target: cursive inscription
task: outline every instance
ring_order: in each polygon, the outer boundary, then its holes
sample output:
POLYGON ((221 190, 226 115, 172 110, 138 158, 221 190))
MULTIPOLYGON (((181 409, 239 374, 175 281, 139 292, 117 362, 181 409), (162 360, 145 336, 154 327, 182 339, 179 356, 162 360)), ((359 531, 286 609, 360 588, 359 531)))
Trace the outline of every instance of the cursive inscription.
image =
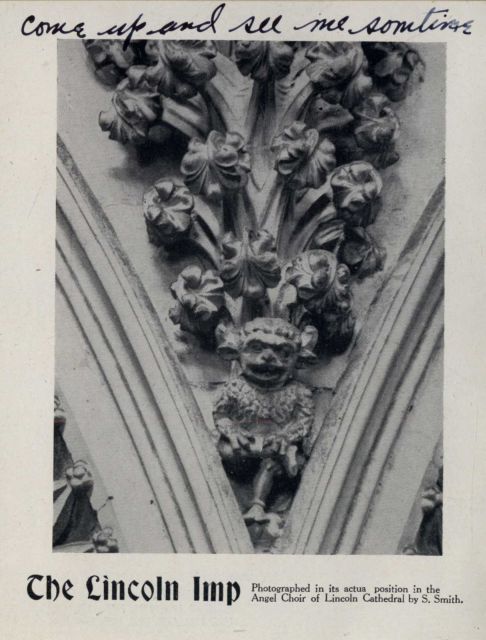
POLYGON ((96 35, 101 36, 107 35, 112 36, 125 36, 123 45, 123 49, 126 49, 129 45, 133 37, 138 31, 142 31, 146 26, 146 22, 142 20, 144 14, 139 14, 135 20, 131 24, 123 23, 120 25, 113 25, 104 30, 98 31, 96 35))
POLYGON ((274 18, 267 17, 259 22, 257 21, 255 16, 250 16, 243 21, 238 25, 228 30, 230 32, 236 32, 243 28, 246 34, 264 34, 272 32, 274 33, 281 34, 281 31, 277 28, 282 19, 282 15, 279 15, 274 18))
POLYGON ((414 21, 384 19, 380 16, 375 17, 362 27, 348 30, 349 34, 353 35, 362 33, 366 33, 370 35, 377 33, 398 35, 404 33, 424 33, 437 30, 443 31, 448 30, 466 35, 471 35, 471 28, 474 20, 470 20, 463 22, 449 17, 449 10, 432 8, 418 24, 414 21))
MULTIPOLYGON (((385 35, 389 38, 406 34, 423 34, 436 31, 446 32, 468 36, 472 34, 473 19, 457 19, 451 15, 449 9, 432 7, 417 20, 395 18, 379 15, 372 18, 365 23, 356 24, 352 15, 336 16, 323 16, 319 14, 314 18, 289 26, 295 31, 306 33, 346 33, 350 35, 385 35)), ((282 34, 283 23, 287 16, 281 13, 265 17, 253 15, 248 16, 237 24, 223 24, 223 17, 230 19, 230 14, 225 3, 219 3, 205 19, 199 21, 190 18, 180 21, 169 18, 158 26, 148 25, 142 12, 132 21, 118 22, 95 32, 98 37, 117 37, 123 39, 123 48, 127 48, 134 37, 164 36, 178 32, 209 33, 215 35, 222 33, 241 33, 251 35, 282 34)), ((78 38, 87 38, 85 22, 79 22, 71 25, 63 20, 52 22, 41 19, 32 14, 26 17, 21 24, 20 31, 23 36, 43 36, 74 35, 78 38)))
POLYGON ((37 19, 35 15, 30 15, 22 22, 21 29, 21 34, 24 36, 30 36, 34 35, 38 37, 51 34, 52 35, 65 35, 74 34, 79 38, 86 38, 85 30, 85 23, 81 22, 71 27, 67 26, 66 22, 50 22, 37 19))
POLYGON ((347 15, 338 19, 332 18, 318 18, 311 20, 300 26, 294 26, 294 30, 305 30, 310 32, 323 31, 331 32, 336 31, 345 32, 345 24, 349 21, 349 16, 347 15))
POLYGON ((171 20, 159 28, 151 29, 147 31, 147 35, 153 35, 157 34, 164 35, 176 31, 196 30, 198 33, 202 33, 206 31, 210 31, 215 34, 217 34, 216 25, 225 7, 225 3, 220 3, 214 10, 208 20, 203 21, 199 23, 195 23, 192 21, 184 21, 178 24, 175 20, 171 20))

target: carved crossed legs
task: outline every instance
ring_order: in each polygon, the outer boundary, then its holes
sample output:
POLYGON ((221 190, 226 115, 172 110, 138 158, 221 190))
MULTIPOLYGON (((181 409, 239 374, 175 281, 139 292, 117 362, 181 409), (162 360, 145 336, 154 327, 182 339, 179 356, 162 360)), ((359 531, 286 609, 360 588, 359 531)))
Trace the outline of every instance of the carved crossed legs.
POLYGON ((256 474, 253 483, 253 499, 250 507, 244 515, 244 519, 247 524, 255 522, 261 523, 268 522, 269 518, 265 512, 267 499, 273 486, 274 479, 278 476, 282 474, 282 466, 278 461, 272 458, 264 458, 261 462, 259 469, 256 474))
MULTIPOLYGON (((245 459, 252 458, 250 459, 260 458, 261 460, 259 467, 253 479, 253 495, 250 506, 244 515, 244 519, 247 524, 258 523, 265 523, 269 521, 269 516, 266 512, 267 500, 272 489, 275 479, 285 474, 285 470, 287 466, 281 458, 268 446, 263 453, 261 447, 257 450, 253 447, 251 447, 249 441, 245 442, 246 446, 241 446, 238 440, 238 446, 231 446, 230 442, 223 436, 218 443, 218 449, 223 459, 237 463, 245 459)), ((296 450, 296 447, 290 445, 289 450, 296 450)), ((295 454, 289 451, 290 455, 295 458, 295 454)))

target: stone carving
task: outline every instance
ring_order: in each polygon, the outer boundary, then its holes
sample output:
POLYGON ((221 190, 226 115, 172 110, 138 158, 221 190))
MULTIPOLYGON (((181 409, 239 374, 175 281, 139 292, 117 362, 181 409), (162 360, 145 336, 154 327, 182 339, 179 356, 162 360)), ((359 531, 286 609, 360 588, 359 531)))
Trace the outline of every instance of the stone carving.
POLYGON ((210 41, 148 41, 145 48, 145 52, 149 63, 144 72, 147 83, 163 95, 181 100, 185 100, 194 96, 203 88, 206 82, 216 74, 216 67, 213 61, 216 55, 216 46, 210 41))
POLYGON ((366 61, 361 44, 349 42, 319 42, 310 45, 306 52, 306 56, 310 63, 306 68, 306 72, 312 82, 319 86, 329 97, 329 102, 339 102, 344 108, 349 109, 359 104, 364 98, 368 96, 373 88, 372 80, 367 73, 366 61))
POLYGON ((138 145, 146 143, 149 139, 150 129, 157 121, 160 115, 161 107, 157 94, 143 83, 143 77, 136 68, 132 68, 127 71, 127 77, 122 80, 113 95, 111 108, 101 113, 99 119, 101 129, 109 132, 109 137, 124 144, 129 142, 138 145))
POLYGON ((265 82, 274 78, 279 79, 285 77, 290 72, 290 68, 294 58, 295 47, 295 43, 285 42, 245 41, 240 41, 235 44, 235 60, 239 70, 245 76, 249 75, 255 80, 265 82))
POLYGON ((194 206, 193 197, 185 187, 177 186, 172 182, 167 180, 160 180, 145 194, 143 206, 147 231, 150 242, 157 246, 170 247, 185 240, 187 236, 192 223, 192 214, 194 206))
POLYGON ((343 352, 353 341, 356 318, 351 290, 360 280, 383 268, 386 255, 369 230, 380 214, 380 195, 384 186, 380 171, 399 161, 400 125, 392 103, 404 99, 424 70, 419 54, 409 44, 337 42, 254 42, 164 41, 133 42, 124 54, 115 43, 85 43, 97 71, 108 70, 109 79, 120 78, 111 109, 100 117, 100 124, 114 140, 141 146, 154 144, 159 153, 171 155, 154 131, 175 131, 183 143, 177 175, 165 175, 145 194, 143 208, 149 241, 172 259, 190 256, 170 289, 176 302, 169 315, 182 338, 195 337, 201 346, 235 361, 230 379, 217 397, 214 413, 220 452, 227 465, 244 469, 243 486, 252 476, 251 500, 242 499, 246 522, 263 527, 269 536, 278 536, 281 523, 272 502, 279 480, 297 479, 307 459, 314 409, 310 390, 294 378, 297 367, 314 359, 313 350, 327 356, 343 352))
POLYGON ((275 168, 291 189, 317 188, 323 184, 330 172, 335 166, 334 145, 326 138, 320 139, 318 130, 307 127, 303 122, 295 121, 273 140, 272 149, 276 155, 275 168))
POLYGON ((85 40, 85 47, 95 66, 97 76, 105 83, 109 85, 115 85, 123 79, 127 70, 136 63, 136 56, 132 45, 124 49, 123 44, 120 40, 85 40))
POLYGON ((118 543, 112 536, 112 529, 101 529, 98 512, 94 509, 91 503, 94 482, 92 473, 87 463, 82 460, 74 462, 64 439, 63 433, 66 425, 66 417, 59 396, 55 394, 54 403, 54 490, 53 494, 55 518, 53 528, 53 551, 83 552, 118 552, 118 543))
POLYGON ((424 80, 424 63, 417 51, 407 43, 401 42, 368 42, 363 44, 363 49, 368 60, 371 72, 379 89, 391 100, 396 101, 403 100, 412 89, 414 83, 424 80))
POLYGON ((242 298, 260 299, 266 296, 266 289, 276 287, 280 280, 280 265, 276 250, 274 238, 265 229, 254 233, 246 231, 242 240, 237 240, 232 233, 226 234, 222 241, 223 259, 221 270, 221 276, 225 284, 226 289, 233 298, 244 297, 242 298))
POLYGON ((106 553, 118 553, 118 545, 117 541, 113 536, 113 530, 109 527, 105 527, 93 534, 92 539, 92 548, 88 549, 87 552, 106 553))
POLYGON ((403 553, 407 555, 442 555, 442 520, 443 498, 443 468, 440 467, 436 483, 432 486, 424 490, 421 497, 422 519, 414 544, 408 546, 404 549, 403 553))
MULTIPOLYGON (((356 124, 354 135, 357 146, 363 150, 363 159, 369 159, 373 165, 379 168, 385 168, 398 160, 398 155, 394 147, 395 142, 399 136, 399 121, 389 102, 384 96, 375 95, 369 97, 355 110, 356 124)), ((354 154, 359 155, 358 150, 354 154)))
POLYGON ((380 176, 371 163, 363 161, 356 161, 339 167, 331 177, 332 195, 336 213, 336 217, 328 217, 317 230, 311 242, 311 247, 333 250, 341 262, 348 266, 351 272, 362 278, 382 269, 386 255, 385 251, 377 245, 372 236, 365 229, 376 220, 379 197, 383 184, 380 176))
POLYGON ((236 334, 230 329, 221 328, 220 343, 220 353, 227 359, 237 360, 241 368, 241 374, 229 380, 224 386, 215 404, 214 411, 215 426, 219 433, 218 448, 223 459, 236 467, 245 466, 248 460, 257 462, 249 508, 243 517, 247 523, 275 523, 266 511, 268 499, 276 479, 283 477, 296 478, 303 466, 309 451, 309 438, 314 417, 314 407, 311 390, 305 385, 294 379, 296 369, 316 361, 313 351, 317 338, 317 331, 308 325, 302 332, 293 325, 279 318, 259 318, 246 323, 236 334), (227 332, 234 333, 229 339, 227 332))
POLYGON ((344 264, 340 264, 333 253, 323 250, 311 250, 303 253, 292 261, 288 266, 285 273, 285 282, 280 292, 279 309, 283 316, 285 305, 288 310, 288 316, 295 326, 305 327, 310 323, 318 329, 321 349, 333 352, 340 352, 347 348, 353 336, 355 323, 355 318, 352 308, 352 299, 349 287, 350 275, 348 267, 344 264))
POLYGON ((203 272, 199 266, 195 265, 187 267, 182 271, 177 280, 171 287, 171 292, 178 302, 170 311, 170 318, 175 324, 179 325, 182 330, 199 337, 208 345, 214 341, 216 327, 226 314, 225 302, 222 279, 211 270, 203 272))
POLYGON ((194 139, 189 142, 188 149, 181 164, 181 171, 185 178, 186 185, 196 194, 203 194, 209 197, 221 198, 225 190, 230 191, 237 190, 246 184, 250 167, 250 157, 241 134, 230 132, 224 135, 216 131, 211 131, 205 143, 198 139, 194 139))
POLYGON ((65 474, 67 482, 73 492, 85 492, 91 496, 93 485, 93 479, 92 474, 86 462, 82 460, 79 460, 69 467, 65 469, 65 474))

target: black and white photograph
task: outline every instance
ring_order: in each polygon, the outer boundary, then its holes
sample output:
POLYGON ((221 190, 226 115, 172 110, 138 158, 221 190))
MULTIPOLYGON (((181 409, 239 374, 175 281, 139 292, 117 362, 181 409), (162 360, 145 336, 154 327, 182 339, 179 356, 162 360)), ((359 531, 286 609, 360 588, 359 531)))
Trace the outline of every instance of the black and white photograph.
POLYGON ((63 553, 148 553, 364 555, 443 555, 443 479, 449 470, 443 464, 443 353, 446 43, 327 40, 306 41, 260 40, 159 40, 59 39, 57 45, 57 138, 54 459, 53 551, 63 553))

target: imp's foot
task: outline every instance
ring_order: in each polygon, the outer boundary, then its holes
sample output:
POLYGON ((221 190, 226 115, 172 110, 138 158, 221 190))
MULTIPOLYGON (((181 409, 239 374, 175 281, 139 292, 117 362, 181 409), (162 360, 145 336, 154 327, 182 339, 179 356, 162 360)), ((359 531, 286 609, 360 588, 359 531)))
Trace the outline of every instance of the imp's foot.
POLYGON ((266 523, 269 521, 269 517, 261 504, 256 503, 252 505, 244 515, 243 517, 246 524, 261 523, 266 523))
POLYGON ((268 521, 265 528, 265 532, 272 538, 277 538, 281 536, 283 531, 284 520, 281 516, 276 513, 268 513, 268 521))

